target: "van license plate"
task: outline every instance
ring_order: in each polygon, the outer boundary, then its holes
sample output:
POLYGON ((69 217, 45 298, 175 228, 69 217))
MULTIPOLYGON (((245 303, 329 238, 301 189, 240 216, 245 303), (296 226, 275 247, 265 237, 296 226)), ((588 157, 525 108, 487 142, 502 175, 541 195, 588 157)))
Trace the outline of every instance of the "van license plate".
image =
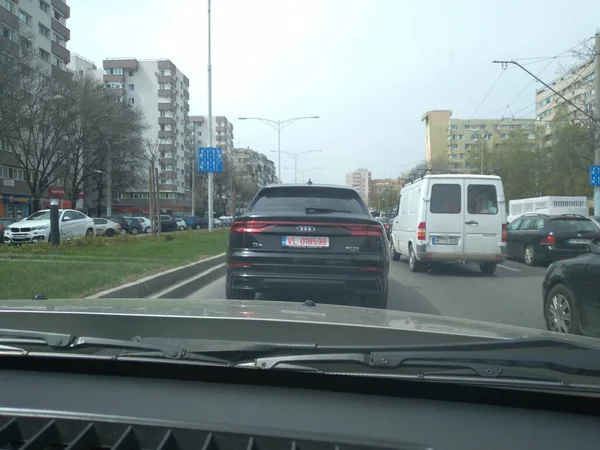
POLYGON ((282 236, 282 247, 305 248, 329 248, 329 237, 295 236, 282 236))
POLYGON ((435 245, 458 245, 458 238, 445 238, 433 237, 432 240, 432 244, 435 245))

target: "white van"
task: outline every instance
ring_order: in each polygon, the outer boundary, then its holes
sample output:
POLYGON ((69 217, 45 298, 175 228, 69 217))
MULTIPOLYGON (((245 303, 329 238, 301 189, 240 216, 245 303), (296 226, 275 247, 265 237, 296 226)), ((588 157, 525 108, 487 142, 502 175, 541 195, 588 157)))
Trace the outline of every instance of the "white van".
POLYGON ((399 260, 402 254, 408 257, 410 270, 414 272, 421 270, 424 264, 440 262, 455 262, 478 263, 483 274, 491 275, 495 272, 497 264, 505 261, 507 257, 506 248, 506 207, 502 180, 499 176, 452 174, 427 175, 420 179, 404 186, 401 191, 398 206, 398 214, 393 220, 390 242, 391 254, 394 260, 399 260))

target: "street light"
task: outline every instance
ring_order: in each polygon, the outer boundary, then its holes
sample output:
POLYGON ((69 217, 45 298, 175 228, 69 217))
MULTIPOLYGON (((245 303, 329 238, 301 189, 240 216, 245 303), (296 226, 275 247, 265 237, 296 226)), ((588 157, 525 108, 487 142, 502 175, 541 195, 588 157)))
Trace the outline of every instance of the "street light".
POLYGON ((293 122, 304 119, 319 119, 319 116, 305 116, 301 117, 292 118, 282 121, 256 117, 240 117, 239 120, 259 120, 265 123, 270 126, 277 131, 278 135, 278 169, 279 183, 282 183, 281 176, 281 150, 280 139, 281 131, 293 122))
MULTIPOLYGON (((302 181, 304 184, 305 178, 305 173, 316 170, 323 170, 323 167, 312 167, 314 168, 302 169, 297 169, 302 175, 302 181)), ((288 167, 284 167, 285 169, 290 170, 295 170, 294 168, 288 167)))
MULTIPOLYGON (((311 150, 300 152, 292 153, 294 152, 287 152, 278 150, 277 152, 279 153, 283 153, 294 157, 294 182, 297 183, 297 160, 299 156, 309 153, 320 152, 323 150, 311 150)), ((281 177, 280 179, 280 184, 281 182, 281 177)), ((276 151, 271 151, 274 152, 276 151)))
POLYGON ((110 176, 109 173, 99 170, 93 170, 93 172, 102 174, 106 176, 107 178, 107 210, 106 214, 109 218, 112 214, 112 191, 111 187, 112 181, 110 176))

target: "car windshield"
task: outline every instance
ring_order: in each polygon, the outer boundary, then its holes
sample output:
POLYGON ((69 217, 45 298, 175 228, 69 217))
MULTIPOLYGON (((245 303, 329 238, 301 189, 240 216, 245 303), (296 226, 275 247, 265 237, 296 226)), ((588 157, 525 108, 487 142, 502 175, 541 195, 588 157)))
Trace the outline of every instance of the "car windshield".
MULTIPOLYGON (((600 1, 567 3, 505 0, 501 3, 381 0, 127 0, 123 2, 80 0, 0 0, 0 318, 43 306, 44 320, 27 319, 30 325, 71 335, 87 329, 98 338, 128 333, 173 339, 214 333, 207 338, 320 345, 323 335, 336 330, 335 345, 436 343, 476 340, 553 339, 600 343, 600 1), (145 317, 158 315, 136 334, 116 316, 145 317), (208 326, 203 318, 235 318, 237 325, 208 326), (88 324, 85 310, 108 320, 99 329, 88 324), (56 310, 72 312, 72 327, 56 321, 56 310), (171 318, 186 316, 192 323, 176 326, 171 318), (277 333, 261 332, 279 326, 277 333)), ((295 361, 284 368, 300 370, 295 361)))

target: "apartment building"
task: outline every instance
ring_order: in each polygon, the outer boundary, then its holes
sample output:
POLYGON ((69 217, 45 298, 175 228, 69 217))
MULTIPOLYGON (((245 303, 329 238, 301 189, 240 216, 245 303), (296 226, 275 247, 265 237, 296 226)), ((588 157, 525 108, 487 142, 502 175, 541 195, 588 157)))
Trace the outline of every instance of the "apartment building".
POLYGON ((68 71, 77 76, 90 76, 99 81, 103 81, 104 70, 97 67, 95 63, 88 59, 78 54, 72 53, 70 62, 67 66, 68 71))
MULTIPOLYGON (((588 60, 561 76, 552 81, 549 85, 576 106, 587 113, 593 116, 595 109, 594 81, 595 77, 593 60, 588 60)), ((591 124, 591 119, 546 87, 536 90, 536 116, 539 124, 544 127, 546 135, 546 141, 550 139, 552 122, 556 117, 557 111, 563 106, 568 115, 568 120, 582 122, 587 124, 591 124)))
POLYGON ((477 170, 482 164, 485 153, 491 150, 501 149, 505 141, 509 139, 516 133, 522 133, 526 139, 530 141, 529 146, 533 148, 536 137, 536 119, 513 119, 509 118, 495 119, 483 119, 469 120, 452 118, 452 110, 436 110, 426 112, 421 119, 425 124, 425 138, 426 160, 429 166, 432 162, 448 162, 450 168, 468 170, 468 169, 477 170))
MULTIPOLYGON (((103 61, 103 80, 108 93, 114 99, 142 109, 149 127, 144 137, 153 144, 152 154, 158 156, 159 200, 161 209, 168 214, 191 210, 191 174, 194 151, 192 133, 189 123, 189 80, 176 66, 173 62, 167 59, 139 60, 135 58, 110 58, 103 61)), ((125 213, 147 212, 149 195, 147 187, 128 192, 113 192, 113 210, 125 213)), ((147 179, 147 168, 139 168, 145 172, 140 177, 147 179)))
POLYGON ((366 204, 369 205, 369 197, 371 181, 371 173, 368 169, 360 168, 355 171, 346 175, 346 180, 345 185, 353 188, 359 193, 366 204))
POLYGON ((243 178, 260 187, 276 183, 277 179, 275 165, 273 161, 267 158, 267 156, 254 150, 247 148, 235 148, 233 151, 233 161, 236 178, 243 178))
MULTIPOLYGON (((47 69, 48 73, 62 79, 69 79, 71 75, 67 70, 67 66, 70 62, 71 56, 66 44, 70 39, 70 31, 65 24, 70 17, 70 7, 62 0, 0 0, 0 51, 19 56, 27 52, 39 56, 40 67, 47 69)), ((12 153, 4 148, 5 143, 0 143, 0 217, 23 218, 32 213, 32 198, 24 175, 24 171, 12 153)), ((50 196, 61 197, 64 192, 62 185, 58 183, 46 191, 41 200, 41 208, 49 206, 50 196)), ((72 207, 71 202, 62 199, 62 207, 72 207)))
MULTIPOLYGON (((212 145, 216 147, 221 147, 227 156, 232 154, 234 147, 234 143, 233 126, 225 116, 213 116, 213 140, 212 145)), ((195 149, 202 147, 210 147, 208 132, 208 116, 195 115, 197 116, 190 116, 191 125, 195 149)))

